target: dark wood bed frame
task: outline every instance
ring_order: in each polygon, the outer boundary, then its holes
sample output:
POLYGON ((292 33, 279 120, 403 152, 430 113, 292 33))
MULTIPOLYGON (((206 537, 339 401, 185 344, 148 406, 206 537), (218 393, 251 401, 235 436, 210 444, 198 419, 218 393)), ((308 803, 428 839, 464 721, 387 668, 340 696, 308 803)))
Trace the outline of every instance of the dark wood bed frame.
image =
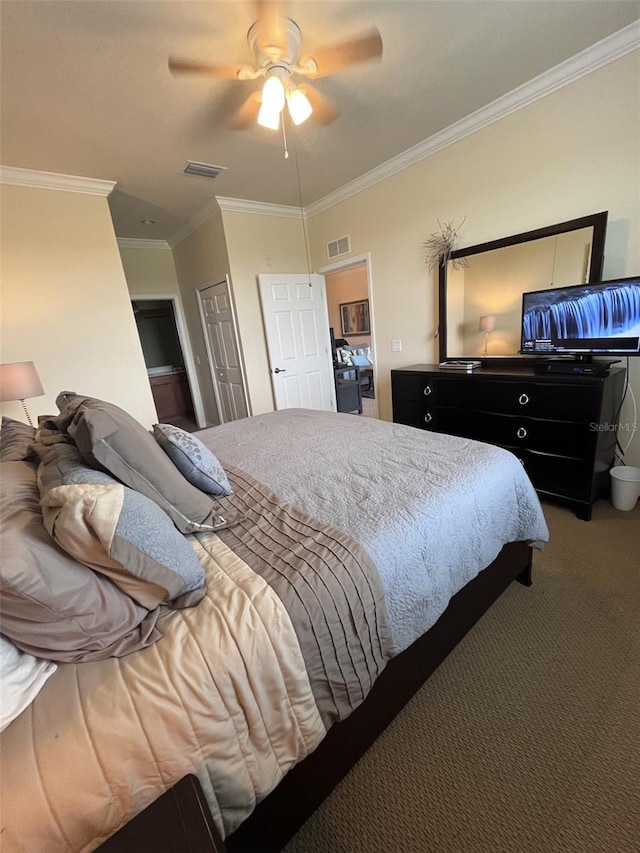
POLYGON ((390 661, 361 706, 347 719, 333 726, 316 750, 288 773, 273 792, 260 803, 253 814, 224 842, 228 853, 278 853, 346 774, 464 636, 514 579, 528 586, 531 582, 531 548, 523 542, 507 544, 493 563, 452 598, 447 609, 434 626, 403 652, 390 661))

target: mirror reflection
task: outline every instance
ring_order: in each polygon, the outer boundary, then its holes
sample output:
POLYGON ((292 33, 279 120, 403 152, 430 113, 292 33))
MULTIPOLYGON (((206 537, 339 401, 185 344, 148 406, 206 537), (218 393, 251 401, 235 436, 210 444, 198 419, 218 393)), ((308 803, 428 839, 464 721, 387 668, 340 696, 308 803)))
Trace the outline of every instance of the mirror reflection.
POLYGON ((450 262, 447 271, 447 356, 455 358, 464 356, 501 357, 518 355, 520 345, 522 292, 588 282, 593 230, 589 227, 570 232, 477 254, 467 258, 467 267, 455 270, 450 262))
POLYGON ((459 358, 492 358, 506 360, 520 358, 522 293, 530 291, 601 281, 608 212, 602 212, 452 251, 450 263, 439 268, 439 299, 440 361, 459 358))

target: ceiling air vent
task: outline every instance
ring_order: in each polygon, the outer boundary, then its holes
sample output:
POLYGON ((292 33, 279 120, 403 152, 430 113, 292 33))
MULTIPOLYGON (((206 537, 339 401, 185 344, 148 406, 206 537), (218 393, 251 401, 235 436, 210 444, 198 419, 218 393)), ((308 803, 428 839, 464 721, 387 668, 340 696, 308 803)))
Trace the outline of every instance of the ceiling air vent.
POLYGON ((328 258, 334 258, 351 252, 350 244, 350 237, 348 235, 327 243, 327 250, 328 258))
POLYGON ((209 164, 190 161, 189 160, 187 165, 183 170, 185 174, 193 175, 212 179, 216 179, 228 167, 223 167, 209 164))

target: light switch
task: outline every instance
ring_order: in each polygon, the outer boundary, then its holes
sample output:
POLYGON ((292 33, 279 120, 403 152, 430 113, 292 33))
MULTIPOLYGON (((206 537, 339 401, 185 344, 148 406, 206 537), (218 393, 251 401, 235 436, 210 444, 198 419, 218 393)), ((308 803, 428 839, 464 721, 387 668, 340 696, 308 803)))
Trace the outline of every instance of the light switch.
POLYGON ((402 341, 400 340, 392 340, 391 343, 391 351, 394 352, 401 352, 402 350, 402 341))

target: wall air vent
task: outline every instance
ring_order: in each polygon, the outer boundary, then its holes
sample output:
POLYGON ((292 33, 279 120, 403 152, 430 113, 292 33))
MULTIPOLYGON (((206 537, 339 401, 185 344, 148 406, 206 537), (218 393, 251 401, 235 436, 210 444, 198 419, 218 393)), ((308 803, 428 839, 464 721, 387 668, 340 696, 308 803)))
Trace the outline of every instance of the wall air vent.
POLYGON ((350 245, 350 236, 348 235, 327 243, 327 254, 329 259, 350 253, 351 250, 350 245))
POLYGON ((203 163, 188 161, 187 165, 183 170, 185 174, 193 175, 212 179, 216 179, 228 167, 219 166, 203 163))

